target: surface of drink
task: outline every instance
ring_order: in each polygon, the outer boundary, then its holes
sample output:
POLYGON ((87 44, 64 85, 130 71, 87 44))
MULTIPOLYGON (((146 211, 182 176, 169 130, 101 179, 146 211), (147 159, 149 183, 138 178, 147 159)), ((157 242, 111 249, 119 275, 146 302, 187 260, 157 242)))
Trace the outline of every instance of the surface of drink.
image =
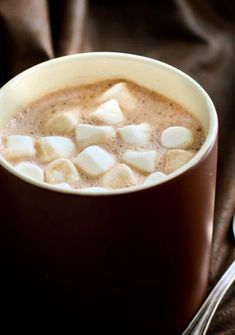
POLYGON ((33 179, 52 184, 61 189, 84 190, 94 193, 142 185, 148 185, 166 180, 167 176, 188 162, 197 153, 204 141, 204 132, 198 119, 182 106, 177 103, 158 93, 147 89, 132 82, 121 79, 112 79, 64 89, 47 95, 27 106, 21 111, 14 115, 0 131, 1 139, 1 153, 15 168, 19 172, 33 179))

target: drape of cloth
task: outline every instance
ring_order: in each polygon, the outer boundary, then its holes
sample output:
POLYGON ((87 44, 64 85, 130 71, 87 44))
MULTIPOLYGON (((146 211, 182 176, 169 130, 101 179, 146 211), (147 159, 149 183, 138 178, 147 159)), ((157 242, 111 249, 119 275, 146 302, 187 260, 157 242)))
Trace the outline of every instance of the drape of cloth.
MULTIPOLYGON (((231 222, 235 204, 235 101, 235 2, 230 0, 116 0, 54 0, 0 0, 0 81, 1 85, 21 71, 37 63, 56 57, 69 54, 91 51, 112 51, 125 52, 148 56, 168 63, 186 72, 198 81, 206 90, 213 100, 217 109, 220 123, 218 169, 213 245, 211 258, 210 279, 211 289, 235 257, 235 245, 232 237, 231 222)), ((211 324, 208 334, 235 334, 235 285, 229 290, 211 324)), ((13 269, 13 274, 18 271, 13 269)))

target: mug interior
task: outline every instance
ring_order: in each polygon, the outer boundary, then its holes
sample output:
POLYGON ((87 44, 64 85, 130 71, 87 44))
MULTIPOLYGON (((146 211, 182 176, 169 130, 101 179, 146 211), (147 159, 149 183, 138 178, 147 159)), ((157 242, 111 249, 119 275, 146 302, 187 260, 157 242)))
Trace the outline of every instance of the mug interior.
MULTIPOLYGON (((140 85, 157 92, 177 102, 187 109, 198 118, 202 125, 206 136, 204 144, 193 158, 187 163, 164 179, 163 181, 154 183, 150 185, 143 185, 122 189, 110 191, 102 195, 106 195, 131 192, 151 187, 157 184, 164 183, 189 169, 200 161, 213 143, 217 134, 217 118, 215 108, 210 98, 203 88, 193 79, 181 71, 169 65, 159 61, 140 56, 127 54, 107 52, 94 52, 68 56, 57 58, 37 65, 23 72, 14 78, 1 88, 0 93, 0 127, 3 127, 10 118, 17 112, 21 110, 27 105, 50 93, 58 90, 83 84, 89 84, 100 80, 120 78, 130 80, 140 85)), ((8 162, 0 155, 0 164, 11 173, 32 184, 62 193, 80 193, 90 195, 95 195, 84 191, 70 190, 59 190, 52 185, 32 180, 16 172, 8 162)))

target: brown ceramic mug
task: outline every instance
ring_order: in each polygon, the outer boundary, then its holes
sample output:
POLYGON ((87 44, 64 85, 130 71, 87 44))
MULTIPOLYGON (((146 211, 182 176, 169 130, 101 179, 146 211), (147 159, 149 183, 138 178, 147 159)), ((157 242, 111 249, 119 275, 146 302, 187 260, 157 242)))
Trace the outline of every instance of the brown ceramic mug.
MULTIPOLYGON (((152 59, 128 54, 106 53, 91 53, 62 57, 35 66, 15 77, 0 90, 0 126, 3 126, 9 117, 29 103, 48 93, 67 87, 113 78, 126 78, 175 100, 195 114, 202 124, 206 135, 205 143, 191 161, 173 173, 164 181, 152 186, 139 186, 129 190, 120 190, 92 195, 85 192, 79 194, 69 190, 57 190, 52 186, 39 182, 30 180, 14 171, 4 158, 0 156, 0 175, 2 206, 2 216, 13 234, 18 236, 25 258, 32 257, 45 278, 58 288, 57 294, 65 294, 73 309, 80 308, 108 311, 116 321, 128 325, 131 332, 135 333, 140 330, 144 334, 177 334, 182 330, 201 304, 207 291, 213 220, 217 151, 217 117, 212 101, 200 85, 187 75, 173 67, 152 59)), ((108 321, 104 315, 103 325, 108 321)))

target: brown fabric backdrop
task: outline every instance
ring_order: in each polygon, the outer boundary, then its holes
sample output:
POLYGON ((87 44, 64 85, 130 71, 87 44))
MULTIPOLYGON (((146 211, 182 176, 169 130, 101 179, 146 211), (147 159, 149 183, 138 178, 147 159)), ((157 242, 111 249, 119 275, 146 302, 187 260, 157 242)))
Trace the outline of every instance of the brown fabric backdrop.
MULTIPOLYGON (((95 0, 89 2, 85 0, 0 0, 0 85, 4 83, 17 73, 35 64, 57 56, 89 51, 115 51, 126 52, 144 55, 164 61, 181 69, 197 80, 209 93, 216 105, 219 117, 220 126, 218 172, 214 233, 210 275, 210 287, 214 285, 223 272, 235 257, 235 244, 232 239, 231 228, 231 221, 235 205, 235 94, 235 2, 230 0, 131 0, 127 1, 95 0)), ((229 291, 214 318, 208 334, 235 334, 235 286, 229 291)), ((3 261, 5 267, 10 273, 5 278, 6 282, 20 271, 15 260, 10 265, 3 261)))

